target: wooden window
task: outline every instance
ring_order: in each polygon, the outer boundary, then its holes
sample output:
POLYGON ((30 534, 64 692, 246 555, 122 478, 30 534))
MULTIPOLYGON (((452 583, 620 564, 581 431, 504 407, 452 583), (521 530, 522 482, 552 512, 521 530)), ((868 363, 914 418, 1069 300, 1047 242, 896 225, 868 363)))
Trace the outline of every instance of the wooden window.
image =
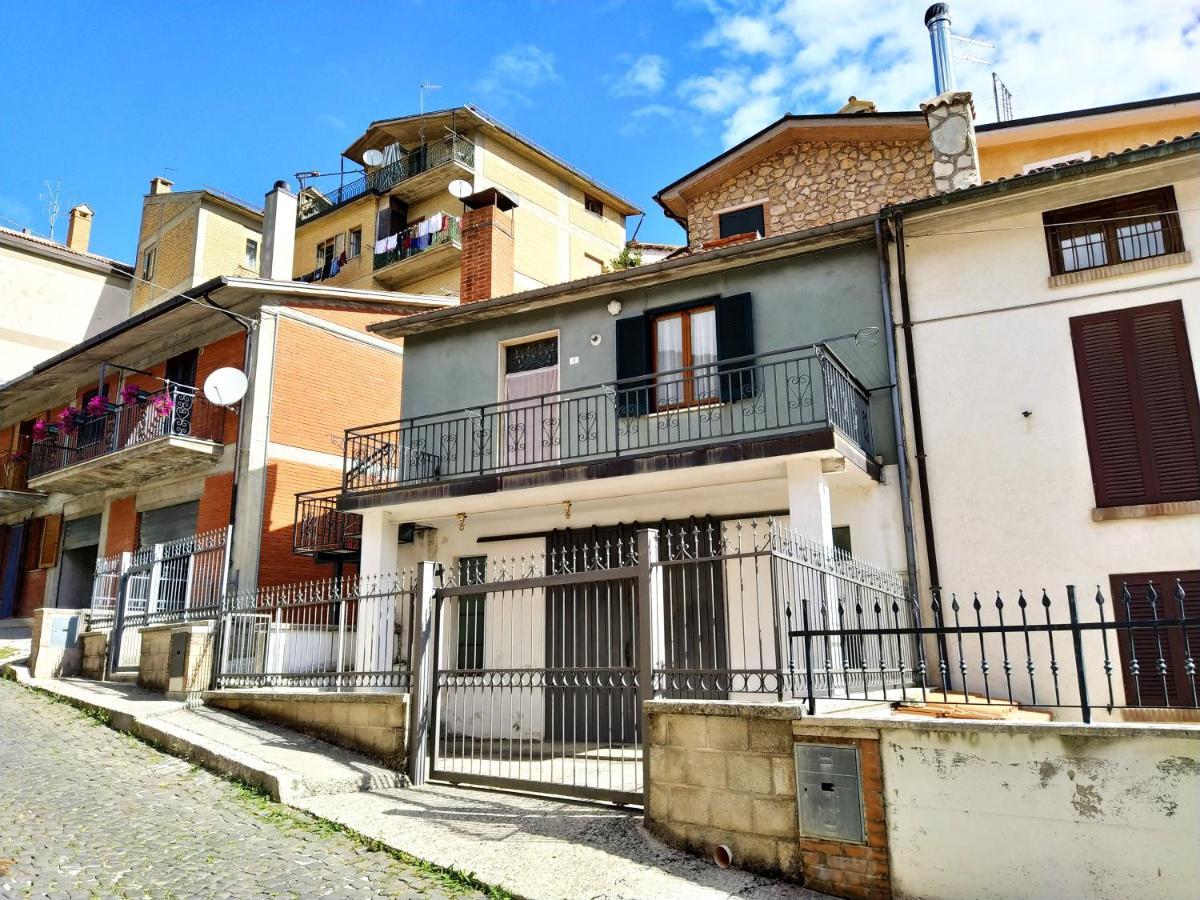
MULTIPOLYGON (((460 595, 458 599, 456 668, 463 670, 478 670, 484 667, 484 642, 485 594, 472 595, 460 595)), ((458 564, 460 587, 485 583, 487 556, 460 557, 458 564)))
POLYGON ((63 519, 61 515, 51 515, 44 518, 42 530, 38 563, 38 568, 49 568, 57 564, 58 558, 58 551, 62 530, 63 519))
POLYGON ((655 380, 655 404, 658 410, 718 401, 719 387, 715 363, 718 359, 717 346, 716 311, 714 306, 708 305, 656 316, 652 319, 653 355, 654 372, 659 373, 655 380))
POLYGON ((194 387, 196 382, 199 351, 196 347, 192 349, 168 358, 165 363, 165 378, 173 384, 194 387))
POLYGON ((1200 499, 1200 404, 1180 300, 1071 318, 1070 325, 1097 507, 1173 502, 1200 499))
POLYGON ((332 237, 319 243, 316 249, 316 262, 318 267, 322 267, 329 258, 336 256, 337 237, 332 237))
POLYGON ((1161 188, 1043 213, 1051 275, 1057 275, 1181 252, 1184 248, 1173 187, 1161 188))
POLYGON ((603 216, 604 212, 604 207, 602 201, 586 193, 584 195, 584 202, 585 210, 599 216, 603 216))
POLYGON ((41 550, 41 540, 45 522, 41 517, 28 520, 25 535, 25 543, 22 564, 22 568, 28 572, 40 568, 41 550))
POLYGON ((356 228, 349 231, 347 258, 350 259, 360 256, 362 245, 362 228, 356 228))
POLYGON ((741 209, 719 214, 718 218, 719 230, 719 238, 725 238, 737 235, 755 233, 759 235, 765 235, 765 207, 759 204, 741 209))
MULTIPOLYGON (((1200 643, 1200 629, 1178 627, 1151 627, 1119 631, 1117 639, 1125 690, 1125 704, 1129 706, 1156 707, 1192 707, 1196 705, 1191 682, 1185 667, 1188 659, 1193 658, 1200 643), (1130 669, 1135 658, 1140 675, 1135 679, 1130 669), (1160 656, 1166 665, 1160 674, 1160 656)), ((1166 572, 1113 575, 1109 579, 1114 615, 1118 621, 1145 622, 1200 617, 1200 570, 1166 572), (1186 599, 1182 611, 1175 593, 1177 581, 1183 585, 1186 599), (1149 590, 1151 583, 1154 589, 1153 601, 1149 590)))

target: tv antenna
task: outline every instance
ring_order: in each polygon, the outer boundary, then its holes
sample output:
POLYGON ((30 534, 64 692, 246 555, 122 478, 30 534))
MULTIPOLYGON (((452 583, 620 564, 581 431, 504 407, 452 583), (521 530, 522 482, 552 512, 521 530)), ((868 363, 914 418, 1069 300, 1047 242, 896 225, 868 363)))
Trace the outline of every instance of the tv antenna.
POLYGON ((52 186, 49 179, 43 181, 46 192, 39 194, 39 199, 44 201, 49 225, 49 237, 53 242, 56 223, 60 208, 60 198, 62 178, 58 177, 52 186))
POLYGON ((954 58, 966 62, 983 65, 991 65, 991 60, 963 50, 960 45, 991 50, 995 50, 995 45, 990 42, 983 41, 954 34, 951 34, 951 40, 955 49, 953 51, 954 58))
POLYGON ((425 97, 426 92, 441 89, 443 85, 431 83, 427 81, 422 81, 419 85, 419 110, 421 115, 424 115, 425 97))
POLYGON ((1013 107, 1013 94, 999 77, 997 73, 992 71, 992 79, 993 95, 997 121, 1009 121, 1014 118, 1013 107))

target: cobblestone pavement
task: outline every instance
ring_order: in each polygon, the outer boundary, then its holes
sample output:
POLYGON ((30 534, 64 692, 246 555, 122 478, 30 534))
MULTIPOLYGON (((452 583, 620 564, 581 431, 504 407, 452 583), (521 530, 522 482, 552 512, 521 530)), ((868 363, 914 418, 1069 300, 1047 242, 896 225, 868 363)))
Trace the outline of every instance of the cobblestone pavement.
POLYGON ((472 897, 379 851, 373 851, 300 812, 276 804, 98 724, 75 709, 0 678, 0 897, 142 897, 165 898, 220 897, 472 897))

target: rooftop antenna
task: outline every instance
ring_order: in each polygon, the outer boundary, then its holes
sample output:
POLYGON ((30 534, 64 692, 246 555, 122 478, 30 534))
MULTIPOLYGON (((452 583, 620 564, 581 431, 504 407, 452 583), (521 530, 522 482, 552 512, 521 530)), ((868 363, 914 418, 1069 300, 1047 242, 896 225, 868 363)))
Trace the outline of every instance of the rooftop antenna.
POLYGON ((996 112, 997 121, 1009 121, 1014 118, 1013 107, 1013 94, 993 70, 992 75, 993 95, 996 112))
POLYGON ((49 224, 49 237, 51 241, 55 240, 54 232, 60 208, 60 198, 62 178, 58 177, 52 186, 48 179, 43 181, 46 192, 39 194, 39 199, 44 201, 49 224))
POLYGON ((972 54, 961 49, 962 45, 970 47, 976 47, 994 50, 995 46, 993 43, 951 34, 953 54, 955 59, 982 65, 991 65, 991 60, 972 54))
POLYGON ((427 81, 422 81, 419 85, 419 93, 420 97, 419 106, 420 114, 424 116, 425 110, 425 97, 426 91, 441 89, 443 85, 431 83, 427 81))

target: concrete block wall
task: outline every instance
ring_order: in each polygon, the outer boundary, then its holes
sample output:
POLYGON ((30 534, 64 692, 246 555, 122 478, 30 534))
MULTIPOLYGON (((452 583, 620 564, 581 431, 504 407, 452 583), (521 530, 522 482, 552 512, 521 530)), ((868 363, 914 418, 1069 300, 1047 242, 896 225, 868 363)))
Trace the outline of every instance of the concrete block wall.
POLYGON ((107 668, 108 633, 101 631, 84 633, 81 638, 82 654, 80 670, 81 677, 96 680, 103 680, 106 674, 107 668))
POLYGON ((38 678, 75 676, 79 673, 82 655, 80 639, 86 620, 86 612, 82 610, 40 608, 35 611, 31 631, 31 648, 29 666, 31 676, 38 678))
POLYGON ((305 692, 289 693, 277 689, 270 691, 211 691, 204 694, 205 704, 282 725, 340 746, 366 754, 397 770, 406 768, 408 707, 408 694, 305 692))
POLYGON ((170 626, 153 626, 141 630, 141 644, 137 683, 141 688, 166 693, 168 686, 168 676, 171 636, 170 626))

